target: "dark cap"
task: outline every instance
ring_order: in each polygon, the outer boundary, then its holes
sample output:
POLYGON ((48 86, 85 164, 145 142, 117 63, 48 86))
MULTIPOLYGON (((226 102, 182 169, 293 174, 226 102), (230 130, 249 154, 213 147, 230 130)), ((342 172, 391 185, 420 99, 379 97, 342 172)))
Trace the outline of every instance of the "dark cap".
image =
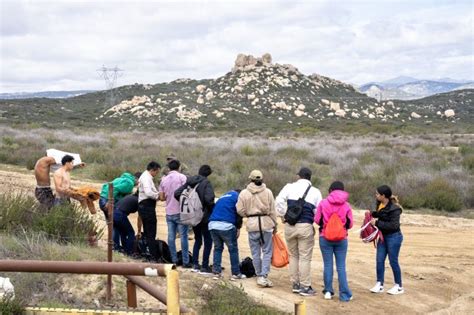
POLYGON ((299 177, 305 179, 310 180, 312 175, 312 173, 310 169, 305 167, 302 167, 297 174, 299 177))

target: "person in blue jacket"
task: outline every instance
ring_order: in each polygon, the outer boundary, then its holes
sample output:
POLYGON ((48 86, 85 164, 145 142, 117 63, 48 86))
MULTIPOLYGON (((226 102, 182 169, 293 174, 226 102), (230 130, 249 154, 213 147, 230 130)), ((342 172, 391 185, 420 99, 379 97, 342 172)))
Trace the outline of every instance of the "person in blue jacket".
POLYGON ((221 265, 224 243, 228 248, 231 264, 231 270, 232 274, 231 279, 233 281, 246 278, 247 277, 240 272, 239 263, 239 257, 237 240, 239 236, 242 223, 242 218, 237 213, 236 205, 240 191, 241 190, 231 190, 220 197, 216 203, 210 216, 208 226, 214 245, 213 270, 214 278, 218 279, 222 277, 222 269, 221 265))

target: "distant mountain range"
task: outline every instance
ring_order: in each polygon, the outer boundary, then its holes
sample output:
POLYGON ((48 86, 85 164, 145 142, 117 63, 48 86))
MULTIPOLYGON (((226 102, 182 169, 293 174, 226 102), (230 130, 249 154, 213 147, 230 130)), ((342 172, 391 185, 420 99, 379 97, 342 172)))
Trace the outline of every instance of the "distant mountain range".
POLYGON ((422 80, 411 77, 403 76, 399 76, 399 77, 380 82, 373 82, 362 85, 358 88, 359 91, 371 97, 381 100, 410 100, 422 98, 436 94, 449 92, 457 90, 468 89, 472 89, 474 86, 474 81, 460 80, 456 80, 448 78, 444 78, 437 80, 422 80))
POLYGON ((77 90, 73 91, 53 91, 31 92, 27 92, 5 93, 0 93, 0 99, 18 99, 39 98, 48 98, 57 99, 68 98, 77 96, 89 93, 94 92, 93 90, 77 90))

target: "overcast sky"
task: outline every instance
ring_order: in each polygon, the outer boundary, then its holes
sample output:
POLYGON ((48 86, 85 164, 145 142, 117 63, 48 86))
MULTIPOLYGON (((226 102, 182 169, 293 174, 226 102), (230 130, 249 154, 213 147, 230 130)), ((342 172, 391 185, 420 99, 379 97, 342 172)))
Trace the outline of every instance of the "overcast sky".
POLYGON ((306 74, 316 73, 354 84, 386 80, 400 75, 435 79, 445 77, 457 79, 474 79, 473 0, 423 1, 386 1, 378 0, 356 1, 164 1, 41 1, 1 0, 1 92, 94 89, 103 89, 105 85, 96 70, 103 65, 110 67, 117 66, 125 70, 116 84, 157 83, 182 78, 215 78, 229 72, 238 53, 252 54, 256 56, 269 52, 277 63, 290 63, 306 74))

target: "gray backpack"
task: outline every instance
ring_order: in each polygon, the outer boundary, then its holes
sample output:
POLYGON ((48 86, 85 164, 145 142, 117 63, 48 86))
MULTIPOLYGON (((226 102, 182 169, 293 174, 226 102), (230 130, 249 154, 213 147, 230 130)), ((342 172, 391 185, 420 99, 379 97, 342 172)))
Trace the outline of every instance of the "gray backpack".
POLYGON ((180 218, 181 224, 195 226, 199 224, 202 220, 203 216, 203 206, 198 194, 197 190, 198 184, 193 188, 189 186, 182 192, 179 202, 180 206, 180 218))

